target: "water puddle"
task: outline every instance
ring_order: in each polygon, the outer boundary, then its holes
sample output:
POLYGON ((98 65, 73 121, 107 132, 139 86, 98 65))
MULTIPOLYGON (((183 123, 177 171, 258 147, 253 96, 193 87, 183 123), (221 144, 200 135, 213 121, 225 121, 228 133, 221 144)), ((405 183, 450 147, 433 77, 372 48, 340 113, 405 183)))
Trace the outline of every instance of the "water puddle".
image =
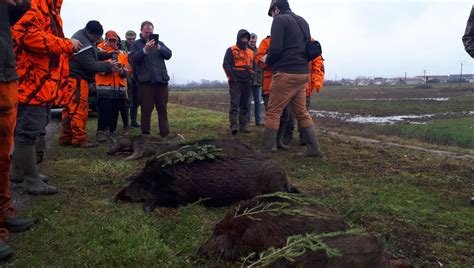
MULTIPOLYGON (((432 119, 436 117, 443 118, 455 115, 454 113, 433 114, 419 115, 401 115, 383 116, 385 117, 377 116, 371 116, 355 115, 348 113, 343 113, 326 111, 322 111, 310 110, 310 113, 317 118, 332 118, 340 120, 351 123, 366 124, 390 125, 397 124, 422 124, 426 123, 430 119, 432 119)), ((473 116, 474 114, 474 110, 469 112, 457 113, 462 115, 473 116)))
POLYGON ((430 101, 443 102, 448 101, 451 99, 448 97, 444 97, 442 98, 357 98, 354 100, 359 101, 430 101))

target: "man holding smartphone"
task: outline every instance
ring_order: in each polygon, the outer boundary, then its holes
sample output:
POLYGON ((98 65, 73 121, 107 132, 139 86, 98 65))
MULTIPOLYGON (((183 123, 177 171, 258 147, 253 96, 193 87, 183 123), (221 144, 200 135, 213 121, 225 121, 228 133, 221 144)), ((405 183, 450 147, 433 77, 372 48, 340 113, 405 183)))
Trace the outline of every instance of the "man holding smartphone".
POLYGON ((160 137, 167 137, 169 133, 169 128, 167 110, 167 106, 169 93, 168 84, 170 78, 167 71, 165 60, 169 60, 172 56, 172 52, 163 42, 159 41, 159 36, 153 34, 154 28, 153 23, 146 21, 141 24, 141 30, 140 39, 134 42, 131 47, 130 55, 129 55, 135 77, 137 81, 139 102, 141 106, 141 130, 143 135, 151 135, 151 116, 155 106, 158 113, 160 137))

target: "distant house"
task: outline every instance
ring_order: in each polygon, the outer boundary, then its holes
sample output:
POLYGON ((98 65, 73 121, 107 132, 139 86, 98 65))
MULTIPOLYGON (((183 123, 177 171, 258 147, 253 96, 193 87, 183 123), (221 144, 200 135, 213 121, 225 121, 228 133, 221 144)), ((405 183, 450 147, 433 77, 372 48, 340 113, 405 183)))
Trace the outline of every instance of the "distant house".
MULTIPOLYGON (((452 74, 454 75, 449 75, 449 77, 448 82, 452 83, 456 83, 460 81, 461 77, 460 74, 452 74)), ((463 74, 462 77, 463 82, 470 82, 472 80, 474 80, 474 74, 463 74)))
POLYGON ((425 83, 424 77, 416 77, 414 78, 407 78, 406 81, 406 85, 421 85, 425 83))

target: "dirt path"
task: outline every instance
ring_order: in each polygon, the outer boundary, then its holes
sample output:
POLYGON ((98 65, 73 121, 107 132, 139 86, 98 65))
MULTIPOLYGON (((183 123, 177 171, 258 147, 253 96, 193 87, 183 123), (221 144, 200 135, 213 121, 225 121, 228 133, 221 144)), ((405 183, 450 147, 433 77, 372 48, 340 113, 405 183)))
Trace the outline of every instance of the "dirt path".
POLYGON ((332 131, 323 131, 325 134, 343 139, 355 140, 356 141, 367 144, 375 144, 396 147, 425 152, 436 156, 450 158, 450 159, 469 160, 474 160, 474 155, 468 154, 464 154, 448 151, 430 149, 418 146, 401 144, 393 142, 386 141, 367 138, 362 137, 358 136, 347 135, 332 131))

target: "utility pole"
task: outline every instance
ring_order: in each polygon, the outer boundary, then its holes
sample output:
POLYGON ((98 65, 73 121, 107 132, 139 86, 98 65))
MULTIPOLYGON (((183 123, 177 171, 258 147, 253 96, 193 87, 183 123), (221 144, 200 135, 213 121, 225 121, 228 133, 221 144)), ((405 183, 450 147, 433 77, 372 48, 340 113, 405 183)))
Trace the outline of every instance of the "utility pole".
POLYGON ((424 76, 424 82, 426 85, 427 81, 426 74, 426 70, 423 70, 424 76))
POLYGON ((405 74, 404 80, 406 85, 407 81, 407 72, 403 73, 405 74))
POLYGON ((463 62, 460 62, 461 69, 460 72, 460 77, 459 86, 461 90, 462 87, 462 82, 463 68, 463 62))

